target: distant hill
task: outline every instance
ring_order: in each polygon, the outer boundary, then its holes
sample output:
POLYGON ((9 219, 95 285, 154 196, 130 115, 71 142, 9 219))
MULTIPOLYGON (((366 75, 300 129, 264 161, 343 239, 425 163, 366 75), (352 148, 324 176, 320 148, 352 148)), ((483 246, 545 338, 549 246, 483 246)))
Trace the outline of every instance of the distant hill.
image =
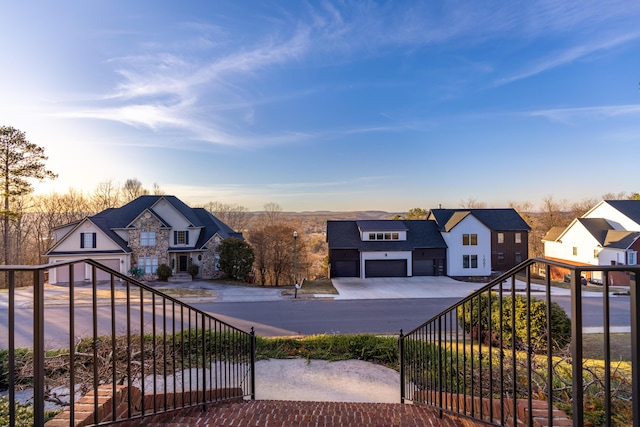
POLYGON ((399 213, 373 210, 369 210, 365 211, 349 211, 345 212, 333 211, 314 211, 292 212, 283 212, 283 213, 292 217, 310 217, 327 220, 367 220, 390 219, 397 214, 403 215, 404 211, 399 213))

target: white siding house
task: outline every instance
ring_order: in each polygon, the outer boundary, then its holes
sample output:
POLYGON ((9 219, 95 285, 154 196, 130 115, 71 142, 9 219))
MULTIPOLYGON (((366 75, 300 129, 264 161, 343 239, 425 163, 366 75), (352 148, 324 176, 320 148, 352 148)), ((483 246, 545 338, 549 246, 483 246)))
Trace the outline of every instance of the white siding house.
POLYGON ((443 232, 442 235, 448 248, 447 261, 447 271, 449 276, 489 276, 492 270, 491 261, 491 230, 481 222, 474 215, 467 215, 452 228, 443 232))

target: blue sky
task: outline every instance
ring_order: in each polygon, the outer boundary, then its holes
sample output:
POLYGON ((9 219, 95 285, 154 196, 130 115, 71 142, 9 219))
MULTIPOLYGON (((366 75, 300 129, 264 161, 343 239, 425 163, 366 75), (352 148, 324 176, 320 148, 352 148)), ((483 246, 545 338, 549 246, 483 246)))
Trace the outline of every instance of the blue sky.
POLYGON ((544 197, 570 201, 601 197, 605 193, 636 192, 640 142, 640 1, 388 1, 127 1, 117 0, 59 1, 3 2, 0 30, 0 123, 24 130, 29 140, 44 147, 57 180, 37 186, 39 192, 93 191, 100 182, 136 178, 149 188, 154 184, 194 205, 214 201, 239 204, 256 211, 271 201, 279 204, 285 211, 378 209, 396 212, 413 208, 456 207, 472 198, 494 208, 527 201, 538 206, 544 197))

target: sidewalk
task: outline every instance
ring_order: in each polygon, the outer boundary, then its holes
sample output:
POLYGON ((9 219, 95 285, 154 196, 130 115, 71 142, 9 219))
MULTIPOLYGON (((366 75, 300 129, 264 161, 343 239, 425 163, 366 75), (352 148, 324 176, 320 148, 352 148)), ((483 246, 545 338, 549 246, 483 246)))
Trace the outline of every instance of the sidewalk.
MULTIPOLYGON (((362 300, 375 299, 409 299, 462 298, 483 287, 483 283, 462 282, 445 276, 424 276, 422 277, 388 278, 335 278, 331 280, 338 294, 298 294, 298 299, 362 300)), ((285 295, 285 291, 290 291, 290 287, 249 287, 220 284, 207 281, 194 281, 190 282, 152 282, 147 285, 160 291, 169 290, 167 293, 185 302, 251 302, 289 300, 294 298, 289 292, 285 295), (183 295, 176 291, 184 291, 183 295)), ((68 288, 64 285, 47 285, 45 292, 46 305, 68 304, 68 288)), ((30 289, 17 289, 16 294, 16 305, 24 307, 31 305, 32 293, 30 289)), ((86 299, 90 303, 91 286, 85 283, 76 285, 76 304, 82 304, 82 295, 89 295, 86 299)), ((531 290, 534 295, 545 295, 544 285, 531 284, 531 290)), ((552 286, 551 295, 570 295, 570 290, 552 286)), ((6 307, 9 293, 4 289, 0 294, 0 307, 6 307)), ((526 282, 516 281, 516 293, 523 294, 526 288, 526 282)), ((602 291, 586 292, 582 294, 584 298, 602 297, 602 291)), ((125 287, 118 283, 115 288, 117 294, 124 293, 125 287)), ((98 284, 98 290, 105 292, 109 289, 109 284, 98 284)), ((503 284, 503 292, 511 292, 511 283, 507 282, 503 284)), ((104 299, 99 296, 99 302, 104 299)))

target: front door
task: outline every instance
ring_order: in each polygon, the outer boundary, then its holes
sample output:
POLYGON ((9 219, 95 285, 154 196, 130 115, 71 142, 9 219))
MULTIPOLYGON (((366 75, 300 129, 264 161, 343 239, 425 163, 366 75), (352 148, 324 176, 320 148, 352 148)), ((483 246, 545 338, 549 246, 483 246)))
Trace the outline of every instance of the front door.
POLYGON ((178 272, 186 272, 187 270, 187 261, 188 257, 185 255, 179 255, 178 267, 178 272))

